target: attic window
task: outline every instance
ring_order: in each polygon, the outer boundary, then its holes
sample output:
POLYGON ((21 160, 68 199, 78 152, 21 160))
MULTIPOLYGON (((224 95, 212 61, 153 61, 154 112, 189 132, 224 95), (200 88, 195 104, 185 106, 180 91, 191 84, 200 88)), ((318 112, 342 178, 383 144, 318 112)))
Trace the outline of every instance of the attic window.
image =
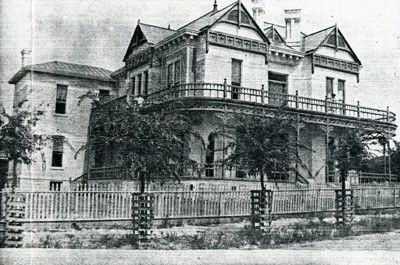
MULTIPOLYGON (((233 22, 237 23, 239 19, 239 12, 238 10, 234 10, 230 12, 228 16, 228 20, 233 22)), ((250 20, 248 16, 242 10, 241 13, 241 23, 244 24, 250 25, 250 20)))
POLYGON ((345 43, 343 38, 339 35, 338 38, 338 46, 341 47, 346 47, 345 43))

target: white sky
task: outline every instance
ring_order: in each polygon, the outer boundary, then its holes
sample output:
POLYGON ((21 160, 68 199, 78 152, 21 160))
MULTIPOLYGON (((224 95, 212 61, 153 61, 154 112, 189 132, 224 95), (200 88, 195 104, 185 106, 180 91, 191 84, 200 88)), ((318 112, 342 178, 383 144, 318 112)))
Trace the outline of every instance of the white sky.
MULTIPOLYGON (((195 1, 191 0, 117 0, 113 1, 107 0, 0 0, 0 86, 1 96, 6 107, 10 107, 12 87, 7 82, 21 67, 21 49, 33 47, 33 62, 38 63, 57 60, 91 65, 113 70, 123 66, 122 60, 138 20, 142 22, 175 28, 193 20, 211 10, 214 0, 195 1)), ((362 62, 363 66, 360 85, 364 92, 359 98, 361 105, 382 109, 389 105, 391 110, 398 114, 398 125, 400 120, 400 97, 397 91, 400 87, 400 0, 337 0, 333 1, 323 0, 266 0, 266 21, 283 24, 284 8, 302 8, 301 28, 304 33, 308 34, 333 25, 336 23, 362 62)), ((217 0, 220 8, 230 4, 234 0, 217 0)), ((245 5, 249 6, 250 0, 243 0, 245 5)))

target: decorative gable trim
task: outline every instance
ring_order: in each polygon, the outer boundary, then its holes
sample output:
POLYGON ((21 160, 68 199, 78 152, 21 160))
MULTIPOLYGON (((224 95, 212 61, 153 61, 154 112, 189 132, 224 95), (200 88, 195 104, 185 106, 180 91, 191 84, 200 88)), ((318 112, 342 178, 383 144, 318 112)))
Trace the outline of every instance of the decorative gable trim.
POLYGON ((221 17, 208 27, 210 29, 215 25, 218 23, 225 23, 237 25, 240 29, 241 26, 249 28, 251 28, 256 31, 265 42, 266 42, 269 46, 270 42, 262 30, 258 25, 252 16, 241 2, 242 1, 238 1, 237 4, 235 4, 224 13, 221 17), (239 21, 235 22, 229 19, 229 15, 234 11, 238 11, 238 20, 239 21), (242 17, 242 12, 246 17, 246 19, 248 19, 249 24, 243 23, 242 23, 244 19, 242 17))
POLYGON ((268 47, 267 43, 232 35, 220 32, 212 31, 208 31, 207 40, 208 43, 214 45, 221 46, 229 48, 236 49, 249 52, 262 54, 266 56, 267 61, 268 47))
POLYGON ((147 42, 147 40, 143 32, 140 28, 140 24, 138 24, 135 30, 129 45, 126 53, 124 57, 123 62, 127 62, 126 61, 133 50, 141 45, 147 42))

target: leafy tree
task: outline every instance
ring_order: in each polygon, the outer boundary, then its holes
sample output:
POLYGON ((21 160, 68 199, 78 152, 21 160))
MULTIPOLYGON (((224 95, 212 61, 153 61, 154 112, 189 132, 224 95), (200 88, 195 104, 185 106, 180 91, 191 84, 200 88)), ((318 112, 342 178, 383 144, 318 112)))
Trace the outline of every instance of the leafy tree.
POLYGON ((296 163, 302 164, 297 152, 297 146, 290 135, 290 132, 293 131, 292 121, 282 118, 278 114, 275 118, 270 118, 248 115, 238 116, 235 121, 236 125, 234 129, 234 141, 227 146, 233 149, 232 154, 227 158, 226 163, 235 164, 247 169, 249 174, 260 176, 261 189, 265 190, 264 182, 267 176, 272 176, 274 171, 278 169, 287 173, 296 169, 292 166, 296 163))
POLYGON ((15 188, 17 184, 17 167, 18 163, 23 163, 27 164, 31 163, 32 155, 37 145, 36 138, 33 133, 32 128, 36 123, 40 114, 39 112, 32 113, 27 111, 21 111, 12 115, 6 114, 5 112, 1 114, 0 141, 0 149, 5 155, 9 161, 13 161, 13 172, 12 187, 15 188))
POLYGON ((336 166, 339 170, 343 191, 345 188, 345 180, 350 170, 354 170, 359 171, 363 165, 363 161, 368 158, 369 154, 368 150, 369 148, 368 143, 374 138, 373 134, 363 131, 359 129, 349 129, 339 137, 330 160, 332 161, 336 161, 336 166))
POLYGON ((92 129, 90 141, 95 148, 103 148, 113 154, 116 164, 130 169, 139 173, 141 192, 144 192, 145 182, 154 179, 164 179, 174 177, 178 179, 180 175, 186 166, 195 163, 189 159, 189 152, 188 147, 191 137, 196 135, 193 130, 191 122, 184 115, 174 114, 165 114, 155 111, 147 113, 136 105, 122 104, 115 104, 112 102, 107 104, 101 109, 95 110, 92 120, 92 129))

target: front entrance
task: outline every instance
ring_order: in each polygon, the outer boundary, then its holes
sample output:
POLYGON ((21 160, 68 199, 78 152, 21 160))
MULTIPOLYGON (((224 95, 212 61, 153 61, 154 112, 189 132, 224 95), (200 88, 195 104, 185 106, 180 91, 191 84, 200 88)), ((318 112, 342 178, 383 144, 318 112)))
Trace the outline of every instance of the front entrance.
POLYGON ((286 103, 285 102, 287 93, 288 92, 287 87, 287 75, 269 72, 268 75, 269 80, 268 85, 268 97, 269 101, 268 102, 270 105, 281 106, 286 103))

